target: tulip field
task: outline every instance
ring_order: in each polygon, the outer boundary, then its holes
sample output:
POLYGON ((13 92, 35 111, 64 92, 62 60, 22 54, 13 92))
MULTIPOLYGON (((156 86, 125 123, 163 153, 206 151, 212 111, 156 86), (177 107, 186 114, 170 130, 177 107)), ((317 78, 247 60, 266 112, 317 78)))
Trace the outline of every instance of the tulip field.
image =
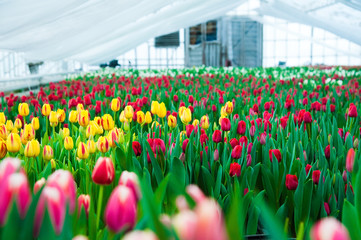
POLYGON ((44 86, 34 92, 22 93, 0 93, 0 239, 138 239, 222 240, 231 239, 287 239, 338 240, 361 239, 361 209, 360 130, 361 70, 357 68, 318 68, 306 67, 284 68, 202 68, 167 70, 143 70, 107 69, 76 76, 44 86))

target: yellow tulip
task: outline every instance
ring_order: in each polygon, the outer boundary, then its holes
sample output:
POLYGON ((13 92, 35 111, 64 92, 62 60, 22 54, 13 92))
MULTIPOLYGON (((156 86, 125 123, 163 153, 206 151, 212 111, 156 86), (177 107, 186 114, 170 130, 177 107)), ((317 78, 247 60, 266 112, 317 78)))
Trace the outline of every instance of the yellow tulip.
POLYGON ((58 124, 58 117, 56 112, 55 111, 51 111, 49 117, 50 125, 53 126, 57 126, 58 124))
POLYGON ((118 98, 114 98, 113 100, 112 98, 111 105, 111 110, 114 112, 116 112, 120 110, 120 106, 121 104, 119 99, 118 98))
POLYGON ((158 113, 159 105, 158 101, 152 101, 151 108, 151 113, 155 115, 159 114, 158 113))
POLYGON ((32 145, 34 151, 32 152, 34 153, 33 157, 37 157, 40 153, 40 143, 35 139, 34 139, 30 141, 32 145))
POLYGON ((134 110, 132 106, 129 105, 125 107, 124 111, 124 115, 126 119, 132 119, 134 114, 134 110))
POLYGON ((90 119, 89 116, 89 112, 86 110, 81 110, 79 114, 78 115, 78 122, 81 126, 86 127, 89 123, 90 119))
POLYGON ((100 137, 99 138, 97 142, 97 147, 99 151, 103 153, 108 152, 110 145, 109 147, 109 142, 107 138, 102 136, 100 137))
POLYGON ((5 124, 6 120, 6 116, 5 116, 4 112, 0 112, 0 123, 5 124))
POLYGON ((64 110, 62 109, 58 109, 56 113, 57 113, 58 121, 59 122, 61 123, 65 121, 66 115, 64 110))
POLYGON ((51 159, 50 162, 52 171, 54 171, 56 168, 56 161, 53 159, 51 159))
POLYGON ((88 138, 92 136, 95 136, 96 132, 96 130, 97 130, 95 126, 91 124, 89 124, 86 129, 86 137, 88 138))
POLYGON ((22 127, 22 121, 18 118, 16 118, 15 122, 15 126, 17 129, 21 129, 22 127))
POLYGON ((63 139, 68 136, 70 136, 70 132, 69 128, 63 128, 62 130, 63 134, 62 139, 63 139))
POLYGON ((24 117, 24 116, 28 116, 29 114, 29 107, 27 103, 20 103, 18 106, 18 111, 20 115, 24 117))
POLYGON ((95 142, 91 139, 89 141, 88 139, 87 146, 90 154, 92 154, 96 152, 96 146, 95 142))
POLYGON ((158 117, 163 118, 166 116, 167 111, 164 103, 163 102, 158 105, 158 109, 157 113, 158 117))
POLYGON ((21 129, 20 134, 21 143, 24 145, 26 145, 28 141, 25 137, 23 129, 21 129))
POLYGON ((187 108, 183 106, 181 107, 180 107, 178 112, 179 116, 180 117, 181 117, 185 109, 186 111, 187 108))
POLYGON ((51 108, 49 104, 44 104, 42 107, 42 112, 43 116, 49 116, 51 111, 51 108))
POLYGON ((201 128, 207 130, 209 127, 209 120, 208 116, 202 116, 201 121, 201 128))
POLYGON ((25 157, 33 157, 34 155, 34 150, 35 150, 32 143, 31 142, 30 140, 29 143, 28 141, 25 147, 24 152, 25 157))
POLYGON ((180 117, 182 122, 184 123, 182 124, 188 124, 192 119, 192 114, 190 109, 188 108, 186 108, 182 113, 181 117, 180 117))
POLYGON ((195 128, 196 127, 199 125, 199 120, 197 119, 195 119, 192 124, 195 128))
POLYGON ((152 121, 152 117, 150 112, 148 110, 145 115, 145 123, 150 124, 152 121))
POLYGON ((49 145, 45 145, 43 149, 42 155, 44 160, 46 161, 50 161, 53 157, 54 155, 52 147, 49 145))
POLYGON ((79 103, 78 102, 76 109, 77 107, 77 112, 79 113, 84 110, 84 108, 83 104, 79 103))
POLYGON ((0 138, 4 140, 6 140, 7 136, 7 129, 5 125, 6 124, 0 123, 0 138))
POLYGON ((102 118, 102 125, 104 129, 104 130, 108 131, 113 129, 115 125, 114 121, 111 115, 109 114, 105 114, 102 118))
POLYGON ((168 118, 168 126, 171 128, 175 128, 177 124, 177 118, 172 115, 169 115, 168 118))
POLYGON ((69 117, 69 122, 73 123, 77 122, 78 112, 74 110, 72 110, 71 112, 70 110, 69 117))
POLYGON ((0 140, 0 159, 2 159, 6 156, 7 152, 7 146, 5 141, 1 139, 0 140))
POLYGON ((38 130, 40 127, 39 121, 38 117, 33 117, 32 122, 31 120, 32 127, 33 125, 34 130, 38 130))
POLYGON ((67 150, 72 150, 74 146, 73 140, 72 137, 68 136, 66 138, 65 136, 64 143, 64 148, 67 150))
POLYGON ((113 130, 109 132, 107 137, 110 147, 116 147, 116 143, 120 142, 119 141, 119 130, 116 128, 113 129, 113 130))
POLYGON ((142 124, 140 125, 144 124, 145 120, 145 115, 143 111, 137 111, 137 120, 138 124, 142 124))
POLYGON ((101 119, 101 117, 97 116, 96 117, 95 116, 93 120, 98 126, 102 126, 101 119))
POLYGON ((233 103, 229 101, 225 104, 224 111, 228 114, 226 115, 230 115, 233 111, 233 103))
POLYGON ((23 138, 27 141, 29 141, 35 138, 35 131, 32 125, 33 124, 25 124, 23 134, 23 138))
POLYGON ((14 125, 12 121, 11 120, 7 120, 6 123, 6 127, 9 132, 10 132, 14 129, 14 125))
POLYGON ((82 142, 80 142, 77 149, 77 154, 78 158, 83 159, 87 159, 89 156, 89 152, 88 148, 86 144, 82 142))

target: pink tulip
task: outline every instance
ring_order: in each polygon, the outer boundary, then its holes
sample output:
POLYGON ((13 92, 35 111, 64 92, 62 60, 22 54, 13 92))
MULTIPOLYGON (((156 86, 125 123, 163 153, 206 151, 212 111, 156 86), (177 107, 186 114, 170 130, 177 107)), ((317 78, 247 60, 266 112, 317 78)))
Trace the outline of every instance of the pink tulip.
POLYGON ((97 161, 94 167, 92 174, 92 178, 94 182, 95 183, 101 185, 107 185, 111 184, 114 178, 115 173, 114 166, 112 160, 112 159, 105 157, 100 157, 97 161))
POLYGON ((0 189, 0 194, 1 198, 0 203, 0 225, 3 226, 6 222, 9 213, 12 206, 13 201, 15 201, 17 208, 19 214, 21 218, 25 218, 27 211, 31 201, 31 193, 28 181, 26 175, 23 173, 13 173, 6 179, 2 183, 0 189))
POLYGON ((0 162, 0 184, 4 182, 7 177, 11 175, 11 174, 20 170, 21 164, 20 160, 15 158, 6 158, 0 162))
POLYGON ((59 186, 60 188, 64 193, 66 198, 69 203, 69 207, 70 213, 73 213, 75 209, 76 199, 76 185, 72 175, 70 172, 65 170, 59 169, 54 172, 54 173, 50 175, 47 181, 47 186, 59 186))
POLYGON ((45 178, 42 178, 40 179, 35 182, 33 191, 35 195, 43 186, 44 186, 46 182, 45 178))
POLYGON ((142 231, 136 230, 138 231, 132 231, 126 234, 123 238, 123 240, 158 240, 158 238, 153 232, 149 230, 142 231))
POLYGON ((346 161, 346 169, 348 172, 352 172, 353 170, 354 163, 355 159, 355 152, 353 148, 350 148, 347 154, 346 161))
POLYGON ((179 238, 179 239, 186 240, 192 240, 197 238, 195 238, 197 223, 197 216, 195 212, 190 210, 184 210, 180 212, 172 219, 172 224, 179 238))
POLYGON ((78 216, 80 216, 81 210, 83 206, 84 209, 87 217, 88 217, 90 205, 90 196, 88 195, 81 194, 80 196, 79 194, 78 201, 78 216))
POLYGON ((41 194, 36 208, 34 220, 34 236, 37 237, 41 228, 41 227, 45 212, 45 207, 47 210, 52 224, 56 234, 60 234, 63 228, 66 212, 66 198, 64 193, 62 189, 58 186, 45 186, 41 194))
POLYGON ((129 187, 132 191, 137 201, 141 198, 141 193, 139 184, 139 180, 137 176, 134 172, 123 171, 120 177, 119 181, 119 185, 121 185, 129 187))
POLYGON ((124 229, 132 229, 136 223, 137 211, 137 203, 134 195, 131 189, 125 186, 119 185, 113 191, 106 206, 105 213, 105 220, 106 224, 111 231, 118 233, 124 229))
POLYGON ((315 224, 312 228, 310 234, 311 240, 350 240, 349 234, 346 228, 336 219, 332 217, 328 217, 322 219, 315 224))
POLYGON ((206 199, 206 198, 202 191, 197 185, 191 184, 186 187, 186 191, 189 196, 193 198, 193 200, 197 203, 199 203, 206 199))

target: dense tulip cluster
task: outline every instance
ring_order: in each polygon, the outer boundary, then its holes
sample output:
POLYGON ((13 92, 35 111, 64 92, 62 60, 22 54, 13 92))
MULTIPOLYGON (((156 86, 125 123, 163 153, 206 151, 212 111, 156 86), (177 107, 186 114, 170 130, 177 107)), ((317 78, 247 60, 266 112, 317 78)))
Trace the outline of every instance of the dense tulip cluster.
POLYGON ((357 239, 361 234, 361 212, 360 135, 360 122, 361 70, 336 68, 323 70, 306 67, 280 69, 229 69, 199 68, 167 71, 109 70, 85 74, 40 88, 38 92, 19 97, 12 94, 0 94, 0 234, 2 239, 28 239, 32 237, 40 239, 121 239, 239 239, 246 235, 265 234, 274 239, 308 236, 312 239, 357 239))

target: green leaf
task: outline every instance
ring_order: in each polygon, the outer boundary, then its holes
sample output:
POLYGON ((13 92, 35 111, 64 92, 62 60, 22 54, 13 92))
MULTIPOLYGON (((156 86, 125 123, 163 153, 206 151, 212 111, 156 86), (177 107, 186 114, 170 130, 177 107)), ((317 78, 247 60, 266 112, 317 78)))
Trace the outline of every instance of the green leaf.
POLYGON ((361 235, 359 220, 357 216, 357 212, 355 208, 350 202, 345 199, 344 201, 342 217, 342 222, 348 230, 350 234, 351 239, 359 239, 359 238, 361 235))
POLYGON ((185 174, 186 174, 184 166, 182 162, 179 158, 175 157, 174 156, 171 170, 172 176, 182 185, 179 187, 184 187, 185 183, 185 174))

